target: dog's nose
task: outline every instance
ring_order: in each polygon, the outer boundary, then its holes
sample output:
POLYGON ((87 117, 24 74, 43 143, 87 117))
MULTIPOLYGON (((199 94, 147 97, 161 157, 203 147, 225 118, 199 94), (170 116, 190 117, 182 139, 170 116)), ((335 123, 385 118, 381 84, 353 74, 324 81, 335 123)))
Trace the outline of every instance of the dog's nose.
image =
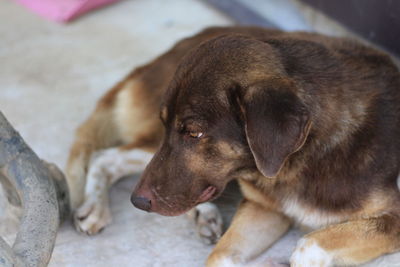
POLYGON ((141 209, 148 212, 151 210, 151 200, 146 198, 147 197, 138 196, 134 196, 136 195, 132 194, 131 199, 132 204, 137 208, 141 209))

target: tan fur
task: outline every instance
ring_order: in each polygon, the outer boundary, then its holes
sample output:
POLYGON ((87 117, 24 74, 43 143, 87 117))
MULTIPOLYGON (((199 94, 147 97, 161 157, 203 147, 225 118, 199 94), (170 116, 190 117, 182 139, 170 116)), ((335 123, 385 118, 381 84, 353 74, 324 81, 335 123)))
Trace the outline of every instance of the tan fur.
POLYGON ((100 104, 97 106, 96 110, 86 122, 80 126, 76 133, 77 137, 71 149, 67 165, 66 172, 70 195, 72 209, 77 208, 82 203, 84 190, 86 182, 86 174, 88 170, 88 166, 92 153, 97 150, 109 147, 118 143, 119 139, 114 123, 111 109, 100 104))
POLYGON ((154 133, 162 136, 163 132, 159 122, 152 119, 153 116, 158 115, 158 111, 147 107, 148 103, 143 98, 146 96, 141 94, 143 90, 142 82, 138 79, 132 79, 127 81, 125 85, 117 95, 116 98, 116 104, 113 112, 115 117, 115 121, 118 126, 119 134, 123 143, 131 143, 137 141, 137 137, 142 136, 149 138, 148 133, 154 133))
MULTIPOLYGON (((370 194, 370 196, 365 202, 362 209, 356 213, 328 213, 325 211, 318 211, 302 205, 298 201, 288 199, 283 205, 279 204, 272 198, 264 194, 250 182, 245 180, 239 180, 243 195, 252 202, 257 203, 259 208, 258 213, 264 212, 264 209, 271 209, 277 212, 281 212, 291 218, 307 231, 323 228, 305 236, 304 241, 308 244, 313 244, 315 243, 332 256, 332 261, 339 265, 353 265, 360 264, 375 258, 380 255, 394 252, 399 250, 400 241, 395 236, 391 237, 385 234, 379 232, 379 223, 376 222, 383 215, 387 209, 388 205, 392 205, 393 199, 381 191, 376 191, 370 194)), ((305 264, 296 264, 293 259, 292 265, 298 267, 329 266, 317 262, 305 264)), ((211 254, 210 259, 214 258, 214 253, 221 254, 227 253, 217 246, 215 251, 211 254)), ((273 181, 264 179, 263 184, 264 188, 273 186, 273 181)), ((303 246, 299 246, 295 252, 302 254, 307 248, 303 246)), ((240 230, 232 224, 231 228, 234 227, 233 231, 240 239, 240 230)), ((247 252, 241 251, 241 257, 247 257, 247 252)), ((242 207, 239 207, 238 214, 241 214, 242 207)), ((223 241, 228 244, 231 241, 223 241)), ((254 218, 248 219, 252 221, 254 218)))
MULTIPOLYGON (((303 238, 309 243, 316 242, 319 246, 330 254, 331 254, 337 265, 356 265, 375 258, 382 254, 391 253, 399 250, 398 248, 399 240, 395 241, 395 237, 391 237, 387 235, 382 234, 378 232, 375 225, 377 218, 369 218, 371 219, 358 220, 330 226, 324 229, 308 234, 303 238)), ((299 250, 303 250, 307 247, 302 247, 298 248, 299 250)))
POLYGON ((387 211, 387 207, 389 207, 393 205, 395 205, 395 201, 392 196, 385 193, 384 191, 380 190, 376 190, 372 192, 371 193, 368 198, 364 201, 362 209, 358 212, 354 214, 351 215, 352 219, 356 219, 372 217, 377 217, 383 214, 387 211))
MULTIPOLYGON (((276 200, 265 194, 264 194, 257 188, 251 183, 243 179, 240 179, 239 182, 240 187, 243 194, 248 200, 258 204, 263 207, 276 210, 279 210, 279 205, 276 200)), ((271 185, 274 181, 269 181, 271 185)), ((268 180, 264 181, 268 184, 268 180)))
POLYGON ((265 208, 254 202, 250 201, 244 201, 240 206, 229 228, 218 243, 209 257, 206 265, 210 267, 229 266, 242 266, 247 262, 253 259, 269 247, 285 233, 289 228, 290 222, 286 217, 281 214, 277 213, 270 209, 265 208), (230 259, 230 265, 225 262, 230 259))

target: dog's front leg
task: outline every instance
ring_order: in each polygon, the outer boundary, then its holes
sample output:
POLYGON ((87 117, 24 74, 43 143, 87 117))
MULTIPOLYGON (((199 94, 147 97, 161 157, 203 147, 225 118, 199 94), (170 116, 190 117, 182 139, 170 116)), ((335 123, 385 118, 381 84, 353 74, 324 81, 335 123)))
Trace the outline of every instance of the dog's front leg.
POLYGON ((234 217, 230 227, 217 244, 207 261, 207 267, 238 266, 242 266, 259 255, 272 245, 277 240, 290 228, 290 220, 283 215, 271 209, 268 209, 252 201, 244 200, 240 205, 238 210, 234 217))
POLYGON ((320 267, 357 265, 371 260, 384 254, 393 252, 400 249, 400 224, 398 216, 387 214, 380 217, 357 220, 330 226, 326 228, 311 233, 300 239, 294 252, 291 258, 291 266, 296 267, 312 267, 316 266, 320 267))

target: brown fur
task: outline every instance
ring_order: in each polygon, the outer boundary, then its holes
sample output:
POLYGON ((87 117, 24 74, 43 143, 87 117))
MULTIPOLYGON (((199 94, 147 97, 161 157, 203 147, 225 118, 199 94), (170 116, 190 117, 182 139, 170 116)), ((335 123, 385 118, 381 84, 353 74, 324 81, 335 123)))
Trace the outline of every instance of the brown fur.
MULTIPOLYGON (((385 54, 349 40, 306 33, 289 33, 249 27, 210 28, 195 36, 179 42, 174 48, 151 63, 135 71, 101 100, 97 110, 78 134, 80 138, 71 153, 69 169, 77 162, 87 167, 87 154, 96 149, 120 143, 134 149, 143 139, 157 144, 163 137, 160 147, 143 174, 132 198, 142 197, 151 201, 151 211, 166 215, 177 215, 204 201, 216 198, 231 179, 239 179, 247 204, 242 204, 228 232, 220 241, 208 262, 209 266, 218 266, 220 259, 227 259, 239 263, 253 258, 262 250, 267 248, 288 229, 283 226, 277 233, 255 225, 262 222, 248 215, 259 207, 260 218, 271 216, 284 225, 287 220, 321 230, 311 233, 308 238, 333 255, 335 264, 357 264, 400 249, 400 194, 396 184, 399 171, 400 145, 399 141, 400 119, 400 78, 398 70, 385 54), (262 230, 266 240, 262 247, 249 248, 237 247, 234 243, 251 244, 251 240, 240 241, 244 234, 236 221, 262 230), (109 135, 93 129, 101 128, 101 123, 114 124, 112 138, 101 139, 109 135), (369 237, 380 245, 369 248, 366 244, 369 237), (328 245, 329 240, 341 240, 328 245), (75 160, 83 154, 84 160, 75 160), (109 115, 109 122, 102 122, 109 115)), ((77 174, 70 173, 73 182, 77 174)))

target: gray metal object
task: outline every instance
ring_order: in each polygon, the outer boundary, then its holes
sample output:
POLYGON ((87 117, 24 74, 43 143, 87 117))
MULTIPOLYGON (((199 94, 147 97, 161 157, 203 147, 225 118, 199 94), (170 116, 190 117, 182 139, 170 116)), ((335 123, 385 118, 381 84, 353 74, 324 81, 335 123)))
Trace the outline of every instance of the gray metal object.
POLYGON ((33 152, 8 122, 0 111, 0 180, 6 192, 10 204, 15 205, 22 205, 23 212, 18 233, 14 244, 11 248, 0 236, 0 266, 47 266, 54 246, 57 230, 61 221, 67 217, 69 212, 68 192, 66 183, 63 175, 56 166, 44 162, 33 152))
POLYGON ((211 5, 218 10, 226 14, 236 22, 242 25, 249 25, 266 27, 271 28, 277 28, 277 26, 266 18, 266 17, 261 15, 257 12, 245 4, 241 3, 241 1, 237 0, 202 0, 211 5))

